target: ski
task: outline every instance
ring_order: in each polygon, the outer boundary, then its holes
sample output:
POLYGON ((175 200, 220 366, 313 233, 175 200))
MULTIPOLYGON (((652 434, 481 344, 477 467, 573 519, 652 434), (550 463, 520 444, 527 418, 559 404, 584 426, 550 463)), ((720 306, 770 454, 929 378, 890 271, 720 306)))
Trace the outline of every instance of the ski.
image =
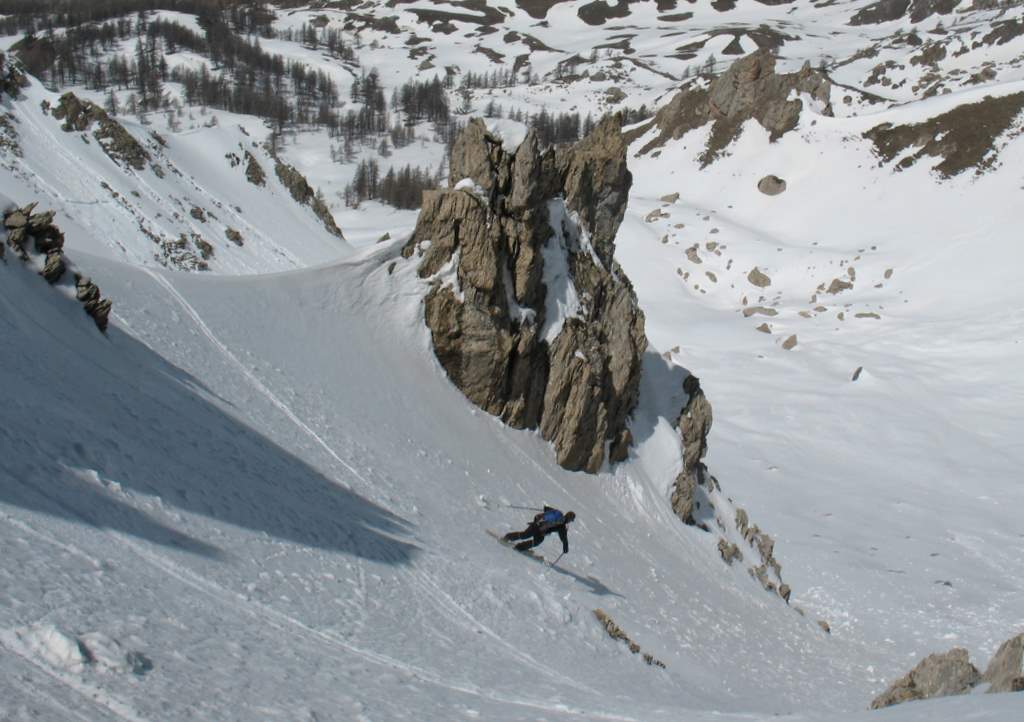
POLYGON ((495 531, 487 528, 486 533, 497 541, 501 545, 512 549, 522 555, 543 563, 548 566, 547 560, 541 555, 531 550, 516 550, 513 542, 508 542, 504 540, 502 535, 495 531))

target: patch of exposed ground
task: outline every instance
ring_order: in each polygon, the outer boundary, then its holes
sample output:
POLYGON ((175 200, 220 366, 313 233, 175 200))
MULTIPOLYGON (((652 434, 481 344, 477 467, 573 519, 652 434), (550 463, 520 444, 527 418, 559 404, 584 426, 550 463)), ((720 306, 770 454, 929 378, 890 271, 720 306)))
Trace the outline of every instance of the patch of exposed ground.
POLYGON ((946 113, 934 117, 923 123, 895 126, 888 123, 877 126, 864 133, 864 137, 872 141, 878 156, 887 164, 915 146, 919 149, 912 154, 904 156, 896 165, 897 170, 909 168, 925 156, 943 159, 932 168, 947 179, 972 168, 979 174, 993 167, 997 161, 996 140, 1011 128, 1015 120, 1024 108, 1024 92, 999 97, 987 97, 979 102, 962 105, 946 113))

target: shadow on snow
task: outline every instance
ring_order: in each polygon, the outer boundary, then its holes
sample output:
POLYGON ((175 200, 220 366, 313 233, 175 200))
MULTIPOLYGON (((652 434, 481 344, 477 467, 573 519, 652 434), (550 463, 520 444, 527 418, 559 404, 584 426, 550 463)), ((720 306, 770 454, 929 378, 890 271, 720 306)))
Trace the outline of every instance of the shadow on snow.
POLYGON ((224 555, 212 541, 190 535, 189 523, 174 513, 177 509, 300 544, 392 564, 408 563, 418 548, 398 538, 411 532, 407 521, 334 481, 216 405, 216 397, 197 380, 112 324, 104 339, 76 303, 45 288, 45 281, 11 266, 1 268, 4 288, 0 294, 0 503, 127 534, 157 544, 216 559, 224 555))

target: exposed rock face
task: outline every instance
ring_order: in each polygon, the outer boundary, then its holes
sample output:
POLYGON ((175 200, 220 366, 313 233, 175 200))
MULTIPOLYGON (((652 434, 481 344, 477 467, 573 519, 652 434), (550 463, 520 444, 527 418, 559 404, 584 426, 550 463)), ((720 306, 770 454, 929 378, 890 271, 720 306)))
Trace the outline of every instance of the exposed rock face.
POLYGON ((722 558, 730 567, 735 560, 742 561, 744 557, 737 544, 728 542, 725 538, 720 538, 718 544, 718 549, 722 558))
MULTIPOLYGON (((3 225, 7 232, 6 243, 22 261, 29 261, 33 253, 39 260, 42 267, 39 273, 51 286, 61 280, 67 270, 67 262, 63 251, 64 235, 53 223, 55 212, 34 213, 36 202, 22 208, 9 208, 3 212, 3 225)), ((102 299, 99 288, 88 278, 75 273, 75 295, 101 331, 106 330, 112 304, 110 300, 102 299)), ((0 259, 3 255, 4 246, 0 243, 0 259)))
POLYGON ((102 331, 106 331, 109 316, 113 303, 108 299, 102 299, 99 288, 87 277, 75 273, 76 291, 76 297, 83 305, 85 310, 94 320, 98 328, 102 331))
POLYGON ((944 654, 932 654, 927 657, 905 676, 895 682, 871 703, 871 709, 877 709, 909 701, 963 694, 969 691, 980 679, 978 671, 969 661, 967 649, 955 648, 944 654))
POLYGON ((683 473, 697 477, 699 483, 702 479, 704 470, 700 460, 704 458, 707 452, 707 437, 711 429, 713 418, 712 408, 700 386, 699 378, 691 375, 683 382, 683 389, 688 395, 688 400, 681 412, 677 423, 682 441, 684 455, 683 460, 683 473))
MULTIPOLYGON (((600 608, 593 610, 595 616, 605 629, 608 634, 612 639, 622 641, 626 643, 631 653, 636 654, 641 654, 641 647, 628 636, 614 621, 605 611, 600 608)), ((642 653, 643 660, 649 665, 666 668, 665 664, 648 653, 642 653)))
POLYGON ((251 152, 246 151, 246 170, 245 172, 247 181, 257 186, 261 187, 265 186, 265 173, 261 165, 251 152))
POLYGON ((28 81, 18 62, 11 62, 5 54, 0 51, 0 95, 7 95, 12 97, 16 97, 20 95, 21 88, 27 87, 28 81))
POLYGON ((767 175, 760 180, 757 187, 760 192, 769 196, 775 196, 784 192, 787 187, 786 181, 774 175, 767 175))
POLYGON ((987 692, 994 693, 1024 691, 1024 634, 1020 634, 1002 643, 980 680, 991 684, 987 692))
POLYGON ((54 119, 63 120, 62 129, 66 132, 84 132, 95 126, 92 134, 108 156, 117 164, 141 171, 151 159, 149 152, 118 122, 110 118, 104 109, 89 101, 80 99, 70 91, 61 96, 59 103, 52 111, 54 119))
MULTIPOLYGON (((340 238, 344 237, 334 218, 321 195, 312 188, 305 177, 294 167, 276 159, 275 170, 277 176, 280 181, 289 191, 295 201, 303 205, 309 206, 317 217, 321 220, 328 232, 340 238)), ((246 171, 247 180, 257 185, 263 185, 263 170, 251 155, 247 154, 249 159, 246 171)))
POLYGON ((962 105, 920 123, 896 126, 886 122, 865 132, 863 136, 872 141, 877 156, 886 164, 900 157, 893 169, 899 171, 908 168, 926 157, 940 159, 932 168, 944 178, 949 178, 969 170, 979 175, 997 165, 996 140, 1009 131, 1024 108, 1024 91, 999 97, 987 97, 980 101, 962 105), (915 147, 915 153, 906 152, 915 147))
MULTIPOLYGON (((734 62, 726 72, 713 80, 708 88, 690 87, 681 91, 657 114, 651 123, 661 130, 660 136, 639 151, 643 154, 710 122, 714 124, 701 160, 703 167, 712 163, 731 142, 737 138, 745 121, 754 118, 769 132, 772 142, 796 127, 804 101, 789 98, 793 92, 805 93, 822 105, 824 114, 831 114, 831 84, 825 74, 806 65, 798 72, 790 74, 776 74, 775 57, 769 50, 759 50, 734 62)), ((649 124, 631 132, 629 140, 639 137, 650 128, 649 124)))
POLYGON ((426 192, 415 232, 402 251, 405 258, 420 253, 419 276, 435 280, 425 299, 425 318, 438 359, 452 381, 475 404, 517 428, 536 428, 555 446, 558 462, 567 469, 596 472, 604 462, 606 443, 611 442, 611 457, 622 459, 629 440, 626 422, 638 399, 641 356, 646 347, 643 318, 631 285, 613 258, 615 233, 623 216, 631 181, 618 119, 602 121, 593 133, 572 147, 542 150, 532 131, 514 153, 506 151, 480 120, 471 121, 453 146, 450 165, 453 188, 426 192))
POLYGON ((945 15, 950 13, 960 4, 960 0, 880 0, 864 8, 852 17, 850 21, 851 25, 879 24, 900 19, 909 13, 911 22, 916 23, 926 19, 936 14, 945 15))

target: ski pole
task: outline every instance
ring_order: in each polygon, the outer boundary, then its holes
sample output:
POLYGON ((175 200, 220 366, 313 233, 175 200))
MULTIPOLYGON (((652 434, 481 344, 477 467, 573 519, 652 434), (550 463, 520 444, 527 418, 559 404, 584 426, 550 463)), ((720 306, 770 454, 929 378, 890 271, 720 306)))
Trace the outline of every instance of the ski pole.
POLYGON ((563 552, 552 562, 548 565, 551 567, 554 567, 560 559, 564 556, 564 552, 563 552))
POLYGON ((508 508, 524 510, 543 511, 543 509, 533 507, 514 505, 508 504, 510 505, 506 505, 508 508))

